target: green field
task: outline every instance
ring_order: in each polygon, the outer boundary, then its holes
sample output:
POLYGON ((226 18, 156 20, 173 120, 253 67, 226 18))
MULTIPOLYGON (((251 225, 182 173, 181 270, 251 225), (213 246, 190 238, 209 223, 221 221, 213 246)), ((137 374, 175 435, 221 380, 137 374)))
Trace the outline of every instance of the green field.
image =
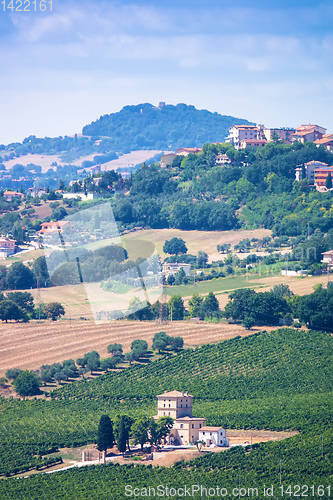
POLYGON ((204 295, 213 292, 216 294, 220 294, 240 288, 257 288, 266 285, 256 282, 264 276, 255 277, 246 275, 248 276, 237 276, 222 278, 218 278, 207 281, 196 282, 196 285, 192 284, 176 286, 169 286, 165 288, 166 294, 170 296, 178 294, 184 297, 191 296, 194 292, 204 295))

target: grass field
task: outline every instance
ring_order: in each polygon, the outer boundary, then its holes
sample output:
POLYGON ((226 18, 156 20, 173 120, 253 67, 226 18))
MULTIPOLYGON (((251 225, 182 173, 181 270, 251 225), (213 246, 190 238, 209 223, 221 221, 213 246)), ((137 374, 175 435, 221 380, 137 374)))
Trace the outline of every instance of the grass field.
POLYGON ((165 292, 168 297, 177 294, 182 296, 186 305, 189 298, 195 293, 202 295, 206 295, 211 291, 217 296, 221 309, 225 306, 228 301, 228 293, 239 288, 252 288, 258 291, 269 291, 275 285, 283 283, 288 285, 294 294, 301 295, 312 293, 315 285, 319 283, 326 284, 327 280, 326 276, 301 277, 288 277, 280 275, 252 275, 248 276, 237 276, 222 278, 202 282, 198 282, 194 285, 169 286, 165 287, 165 292))

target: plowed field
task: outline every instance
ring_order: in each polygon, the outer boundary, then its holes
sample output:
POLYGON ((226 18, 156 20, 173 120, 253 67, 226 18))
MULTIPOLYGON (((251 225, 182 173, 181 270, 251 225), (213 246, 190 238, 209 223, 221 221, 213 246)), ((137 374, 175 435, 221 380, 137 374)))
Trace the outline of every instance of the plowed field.
MULTIPOLYGON (((125 351, 129 351, 132 340, 137 339, 145 339, 151 347, 153 335, 157 332, 163 330, 169 335, 183 337, 186 347, 225 340, 239 335, 246 336, 259 330, 254 327, 250 332, 239 325, 223 324, 208 324, 203 322, 183 321, 161 324, 157 322, 115 321, 98 325, 91 321, 77 321, 61 320, 56 322, 48 321, 25 324, 13 323, 0 323, 0 376, 5 373, 7 369, 15 367, 23 369, 37 369, 43 364, 49 364, 71 358, 75 360, 91 350, 97 350, 102 358, 107 356, 107 346, 112 343, 121 343, 125 351)), ((261 329, 270 330, 266 327, 261 329)))

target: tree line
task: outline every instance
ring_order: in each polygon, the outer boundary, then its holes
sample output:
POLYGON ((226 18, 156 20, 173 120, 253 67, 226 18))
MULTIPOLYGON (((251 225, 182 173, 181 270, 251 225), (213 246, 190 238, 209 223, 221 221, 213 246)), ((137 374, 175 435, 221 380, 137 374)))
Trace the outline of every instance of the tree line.
POLYGON ((0 291, 0 320, 7 322, 11 320, 27 322, 31 319, 46 319, 48 318, 55 321, 62 316, 65 315, 65 308, 58 302, 53 302, 46 304, 41 304, 36 307, 34 303, 34 297, 28 292, 10 292, 5 295, 0 291))
POLYGON ((255 325, 275 325, 279 324, 292 325, 299 327, 303 324, 312 329, 333 331, 333 283, 329 281, 325 289, 322 284, 315 285, 315 289, 313 293, 301 296, 293 294, 288 285, 282 284, 276 285, 268 292, 257 292, 248 288, 235 290, 229 296, 229 300, 223 312, 224 317, 229 318, 233 321, 241 322, 246 328, 250 328, 255 325), (294 324, 294 317, 298 320, 294 324))
POLYGON ((124 453, 126 450, 131 451, 130 446, 130 439, 134 445, 139 444, 142 452, 144 446, 148 441, 150 445, 157 445, 163 442, 169 434, 173 426, 173 419, 169 416, 164 416, 160 417, 156 420, 152 417, 144 416, 135 419, 128 415, 116 415, 112 421, 108 415, 102 415, 99 422, 97 433, 97 450, 106 452, 116 444, 119 452, 124 453))

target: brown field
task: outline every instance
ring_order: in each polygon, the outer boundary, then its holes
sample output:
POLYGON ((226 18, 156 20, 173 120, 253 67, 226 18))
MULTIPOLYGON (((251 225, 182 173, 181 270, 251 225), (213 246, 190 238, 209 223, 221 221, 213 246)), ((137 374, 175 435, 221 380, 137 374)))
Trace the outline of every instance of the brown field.
POLYGON ((0 323, 0 377, 10 368, 37 369, 43 364, 49 364, 71 358, 75 360, 91 350, 97 350, 102 358, 107 356, 107 346, 112 343, 121 343, 125 351, 129 351, 132 340, 137 339, 144 339, 151 345, 154 334, 159 331, 164 330, 168 335, 184 337, 185 347, 196 346, 206 343, 216 342, 232 338, 238 335, 247 336, 259 330, 273 330, 269 327, 246 330, 241 326, 222 323, 218 324, 188 321, 170 322, 163 324, 157 322, 115 321, 97 325, 92 321, 70 321, 62 320, 55 322, 49 320, 42 322, 32 321, 28 324, 14 323, 0 323))
POLYGON ((188 249, 188 253, 196 255, 199 250, 207 252, 211 260, 219 260, 225 258, 226 255, 217 253, 217 245, 222 244, 229 243, 233 246, 245 238, 256 238, 260 239, 264 236, 270 236, 271 231, 267 229, 227 231, 186 231, 175 229, 149 229, 145 230, 139 230, 122 236, 125 246, 131 241, 142 242, 150 242, 154 245, 158 254, 163 258, 167 256, 163 251, 163 247, 165 240, 169 240, 174 237, 182 238, 185 242, 188 249))

